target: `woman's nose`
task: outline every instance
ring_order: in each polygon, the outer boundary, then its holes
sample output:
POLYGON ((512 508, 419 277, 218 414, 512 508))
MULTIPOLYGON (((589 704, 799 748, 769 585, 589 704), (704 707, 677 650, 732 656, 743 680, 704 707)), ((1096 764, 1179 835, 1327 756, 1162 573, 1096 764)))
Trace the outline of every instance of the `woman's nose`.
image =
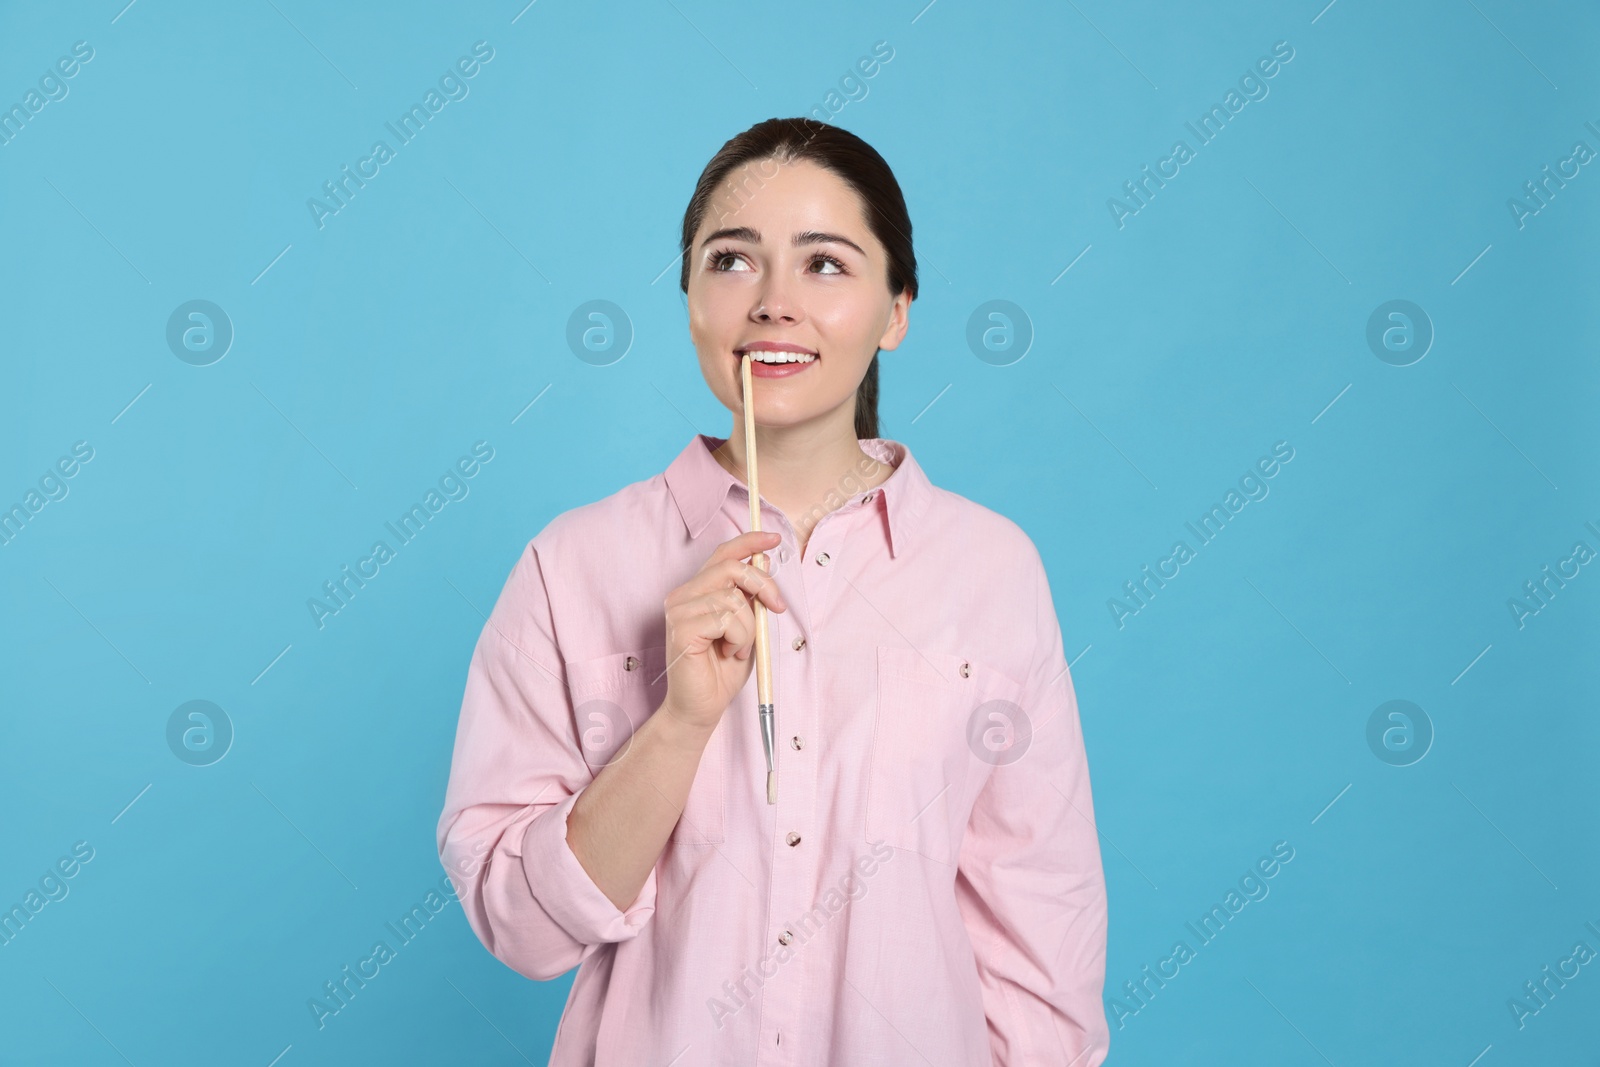
POLYGON ((799 310, 788 290, 787 285, 781 281, 768 281, 758 296, 758 304, 752 316, 759 321, 773 321, 778 320, 790 322, 796 321, 799 316, 799 310))

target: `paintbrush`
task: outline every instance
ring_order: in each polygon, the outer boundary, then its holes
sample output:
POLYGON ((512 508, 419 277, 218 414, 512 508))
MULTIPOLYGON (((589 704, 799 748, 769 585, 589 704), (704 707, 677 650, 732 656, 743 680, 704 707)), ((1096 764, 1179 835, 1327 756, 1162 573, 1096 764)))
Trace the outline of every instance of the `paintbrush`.
MULTIPOLYGON (((775 711, 772 700, 770 647, 766 607, 758 597, 753 602, 756 632, 755 643, 758 711, 767 768, 766 789, 768 804, 776 804, 775 740, 775 711)), ((741 367, 744 409, 746 482, 749 496, 751 532, 761 531, 754 414, 752 400, 752 356, 746 352, 741 359, 741 367)), ((756 551, 751 557, 751 564, 764 573, 767 569, 765 553, 756 551)))

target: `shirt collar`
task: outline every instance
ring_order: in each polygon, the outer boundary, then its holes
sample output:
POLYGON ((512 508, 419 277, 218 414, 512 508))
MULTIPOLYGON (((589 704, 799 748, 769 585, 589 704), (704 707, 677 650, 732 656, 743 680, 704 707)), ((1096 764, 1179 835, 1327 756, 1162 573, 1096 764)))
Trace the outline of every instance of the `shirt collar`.
MULTIPOLYGON (((691 538, 698 538, 723 506, 727 495, 736 485, 743 490, 745 485, 720 465, 711 453, 728 440, 697 433, 664 472, 665 480, 691 538)), ((889 478, 872 490, 876 504, 886 510, 891 557, 899 557, 915 539, 914 531, 932 503, 933 487, 905 444, 887 438, 858 439, 861 449, 874 458, 895 468, 889 478)), ((839 494, 841 506, 864 495, 860 490, 846 498, 842 489, 839 494)))

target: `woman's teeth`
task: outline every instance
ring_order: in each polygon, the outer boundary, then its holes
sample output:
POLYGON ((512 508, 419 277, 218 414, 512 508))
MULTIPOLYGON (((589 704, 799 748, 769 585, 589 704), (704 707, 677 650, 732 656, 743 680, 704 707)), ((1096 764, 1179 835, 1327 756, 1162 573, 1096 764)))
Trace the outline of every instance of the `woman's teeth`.
POLYGON ((814 361, 819 357, 813 354, 786 352, 757 351, 748 353, 753 361, 770 364, 777 364, 799 362, 808 363, 814 361))

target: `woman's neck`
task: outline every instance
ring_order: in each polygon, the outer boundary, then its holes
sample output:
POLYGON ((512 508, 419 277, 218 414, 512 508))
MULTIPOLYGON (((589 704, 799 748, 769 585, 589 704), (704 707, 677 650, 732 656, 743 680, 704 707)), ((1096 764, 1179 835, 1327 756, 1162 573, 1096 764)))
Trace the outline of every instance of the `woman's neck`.
MULTIPOLYGON (((842 434, 838 428, 768 428, 757 426, 756 431, 759 494, 782 511, 796 532, 801 552, 816 521, 852 495, 882 483, 893 473, 893 468, 866 455, 850 427, 842 434), (873 460, 871 465, 863 465, 863 458, 873 460)), ((714 458, 742 484, 746 483, 744 428, 738 418, 725 443, 714 452, 714 458)))

